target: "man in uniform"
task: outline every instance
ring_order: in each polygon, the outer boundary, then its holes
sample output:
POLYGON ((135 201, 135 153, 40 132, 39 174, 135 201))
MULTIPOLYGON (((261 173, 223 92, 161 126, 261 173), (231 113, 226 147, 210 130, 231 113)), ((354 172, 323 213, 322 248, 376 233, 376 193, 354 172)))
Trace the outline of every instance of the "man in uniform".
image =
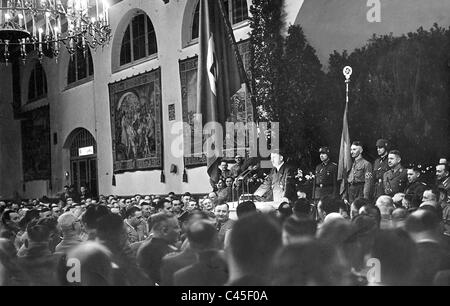
POLYGON ((383 181, 384 173, 390 170, 388 163, 388 144, 387 140, 383 139, 379 139, 376 144, 378 156, 380 157, 375 160, 373 167, 374 183, 374 195, 373 197, 375 201, 379 196, 384 195, 384 186, 383 181))
POLYGON ((388 163, 390 170, 385 173, 383 178, 384 188, 385 194, 391 196, 391 197, 398 193, 403 192, 406 186, 407 182, 407 172, 401 165, 401 153, 397 150, 393 150, 389 152, 388 159, 388 163))
POLYGON ((436 172, 437 186, 438 188, 442 188, 448 191, 450 190, 450 184, 449 167, 447 163, 441 163, 436 166, 436 172))
POLYGON ((352 203, 356 199, 362 197, 370 200, 372 181, 373 175, 372 170, 372 166, 367 160, 362 157, 363 147, 361 142, 355 140, 351 147, 351 155, 354 160, 353 164, 348 177, 348 184, 349 182, 348 192, 349 202, 352 203))
POLYGON ((242 156, 240 155, 236 155, 235 160, 236 162, 237 163, 232 166, 230 171, 233 178, 237 178, 245 169, 243 168, 244 160, 242 156))
POLYGON ((420 175, 421 173, 418 167, 414 165, 407 166, 407 174, 408 184, 404 192, 406 196, 410 196, 413 207, 419 207, 421 203, 422 198, 424 191, 428 189, 426 184, 420 180, 420 175))
POLYGON ((288 165, 285 161, 285 155, 281 150, 276 150, 271 153, 271 160, 273 167, 271 171, 263 183, 256 191, 254 194, 256 196, 265 197, 267 201, 273 201, 277 203, 283 202, 286 198, 292 201, 295 197, 295 192, 294 169, 288 165))
POLYGON ((326 196, 336 197, 338 192, 337 183, 337 172, 338 168, 336 164, 330 161, 330 156, 329 158, 330 151, 328 147, 322 147, 319 151, 322 163, 316 166, 315 175, 313 189, 313 199, 317 201, 326 196))

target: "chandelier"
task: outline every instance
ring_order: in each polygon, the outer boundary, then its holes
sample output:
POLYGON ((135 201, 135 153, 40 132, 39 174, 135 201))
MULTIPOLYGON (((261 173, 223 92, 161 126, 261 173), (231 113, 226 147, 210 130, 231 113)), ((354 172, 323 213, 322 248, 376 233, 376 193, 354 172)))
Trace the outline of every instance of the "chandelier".
POLYGON ((88 46, 93 49, 103 46, 109 42, 111 34, 109 23, 108 10, 109 6, 107 0, 0 0, 0 60, 7 63, 12 58, 20 57, 24 61, 30 52, 36 51, 40 60, 44 56, 57 58, 63 45, 68 51, 72 55, 79 49, 86 51, 88 46))

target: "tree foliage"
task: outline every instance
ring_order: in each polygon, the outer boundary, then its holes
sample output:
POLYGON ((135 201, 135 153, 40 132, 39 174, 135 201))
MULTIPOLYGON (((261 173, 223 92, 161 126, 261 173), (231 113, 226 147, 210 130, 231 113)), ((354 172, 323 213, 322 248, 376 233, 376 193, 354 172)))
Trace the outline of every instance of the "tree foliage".
MULTIPOLYGON (((427 32, 422 27, 415 32, 399 37, 388 35, 372 37, 366 46, 351 53, 335 53, 330 56, 330 69, 328 75, 331 93, 335 104, 343 100, 343 93, 335 89, 342 84, 342 67, 349 65, 353 67, 354 73, 351 83, 349 117, 350 134, 353 139, 359 139, 372 147, 377 138, 383 137, 390 140, 393 147, 403 152, 404 162, 435 163, 438 158, 448 154, 449 120, 449 85, 450 29, 441 28, 436 25, 427 32)), ((338 137, 337 132, 333 137, 338 137)))
POLYGON ((254 0, 250 9, 252 16, 250 20, 250 26, 252 30, 250 41, 251 67, 252 83, 255 105, 258 111, 257 118, 265 120, 279 121, 280 109, 279 96, 277 93, 277 89, 281 80, 280 71, 282 67, 283 39, 281 32, 284 24, 282 14, 283 0, 254 0))
POLYGON ((260 113, 260 119, 271 120, 280 122, 281 145, 295 158, 301 158, 304 169, 311 170, 318 161, 317 149, 325 144, 331 147, 333 159, 337 160, 342 126, 342 117, 345 105, 345 80, 342 72, 344 66, 351 65, 353 70, 350 87, 349 122, 350 135, 353 140, 361 140, 367 145, 365 156, 372 160, 377 156, 374 148, 377 138, 389 139, 393 147, 403 152, 403 163, 434 164, 439 157, 448 156, 449 145, 450 111, 449 103, 450 63, 450 30, 435 25, 429 32, 420 27, 416 32, 397 37, 391 35, 373 36, 364 47, 350 52, 334 53, 330 55, 328 71, 324 72, 314 49, 308 42, 300 26, 291 26, 285 38, 279 33, 283 24, 281 10, 283 1, 255 0, 251 9, 253 16, 251 23, 251 66, 253 91, 257 106, 265 111, 260 113))

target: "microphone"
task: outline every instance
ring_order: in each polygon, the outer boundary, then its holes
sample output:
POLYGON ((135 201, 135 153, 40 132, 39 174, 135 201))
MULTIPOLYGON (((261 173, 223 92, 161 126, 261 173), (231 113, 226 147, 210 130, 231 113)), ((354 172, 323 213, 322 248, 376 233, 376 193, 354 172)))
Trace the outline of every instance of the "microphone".
POLYGON ((236 179, 236 180, 240 180, 241 181, 247 178, 252 172, 252 170, 250 169, 248 169, 246 170, 239 175, 236 179))

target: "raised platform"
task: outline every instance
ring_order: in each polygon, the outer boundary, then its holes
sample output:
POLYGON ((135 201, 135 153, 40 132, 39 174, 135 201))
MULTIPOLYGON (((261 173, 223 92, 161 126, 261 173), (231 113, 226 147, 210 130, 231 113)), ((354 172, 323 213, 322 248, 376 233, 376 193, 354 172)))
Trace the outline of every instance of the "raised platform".
MULTIPOLYGON (((272 212, 278 209, 279 203, 273 202, 254 202, 258 210, 264 213, 267 213, 272 212)), ((237 220, 236 209, 238 205, 239 202, 229 202, 228 204, 230 209, 230 213, 229 215, 230 219, 237 220)))

